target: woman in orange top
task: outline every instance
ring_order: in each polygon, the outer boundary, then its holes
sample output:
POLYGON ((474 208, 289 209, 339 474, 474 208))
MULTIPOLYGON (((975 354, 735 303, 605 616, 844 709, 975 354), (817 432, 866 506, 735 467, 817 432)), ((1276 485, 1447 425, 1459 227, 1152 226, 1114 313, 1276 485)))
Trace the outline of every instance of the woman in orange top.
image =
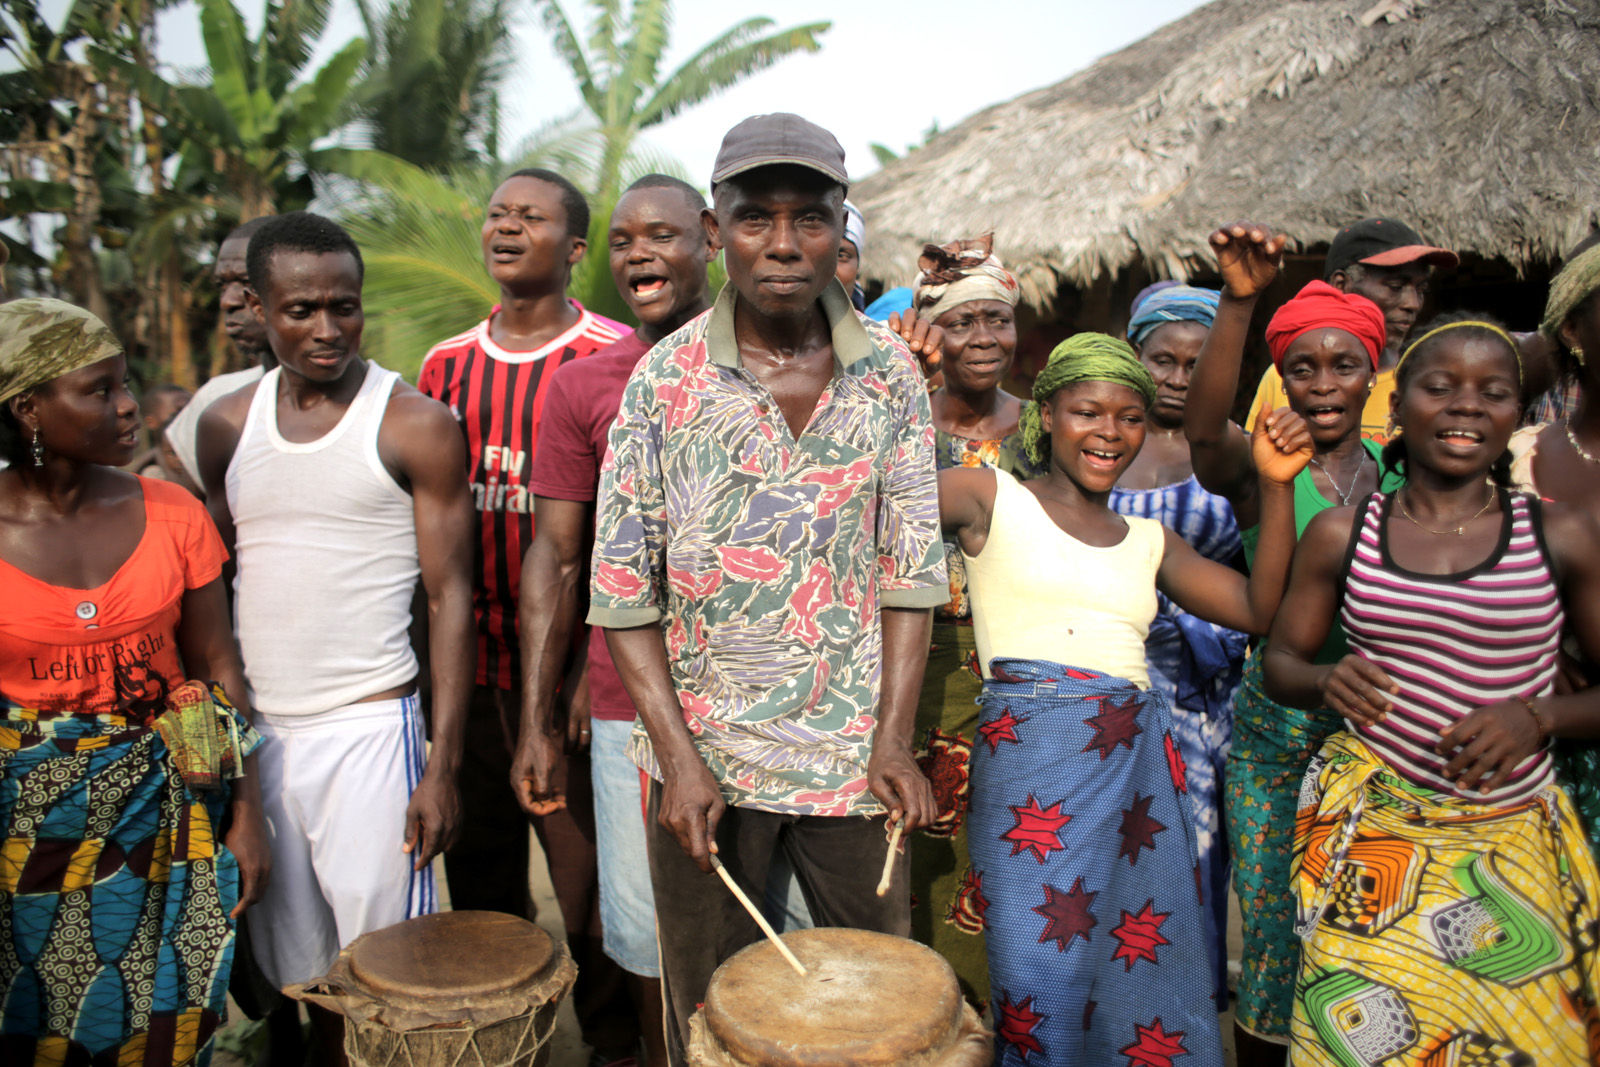
POLYGON ((0 762, 0 1063, 90 1062, 154 1065, 206 1063, 223 1014, 235 919, 264 889, 270 859, 249 750, 259 741, 242 714, 245 686, 221 579, 224 551, 204 507, 179 487, 118 471, 137 448, 135 404, 125 385, 126 361, 110 330, 89 313, 55 300, 26 299, 0 305, 0 446, 10 465, 0 477, 0 762), (232 822, 219 843, 225 808, 232 822))

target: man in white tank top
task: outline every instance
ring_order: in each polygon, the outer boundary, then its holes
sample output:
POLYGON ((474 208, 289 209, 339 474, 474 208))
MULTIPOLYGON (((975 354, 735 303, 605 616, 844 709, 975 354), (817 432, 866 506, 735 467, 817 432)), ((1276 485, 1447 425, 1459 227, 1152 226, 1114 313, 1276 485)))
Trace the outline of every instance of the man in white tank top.
MULTIPOLYGON (((360 358, 362 261, 354 242, 335 223, 304 211, 275 217, 252 237, 248 257, 252 309, 262 320, 280 368, 214 404, 201 419, 199 454, 210 510, 235 559, 235 621, 262 733, 262 795, 272 839, 273 874, 250 934, 267 978, 280 986, 308 981, 327 972, 340 948, 365 933, 438 908, 429 864, 455 837, 459 820, 457 773, 473 667, 471 577, 473 513, 461 437, 447 408, 360 358), (429 600, 433 747, 426 761, 417 689, 418 664, 408 637, 413 593, 419 575, 429 600)), ((312 1007, 316 1040, 330 1064, 341 1062, 342 1019, 312 1007)))

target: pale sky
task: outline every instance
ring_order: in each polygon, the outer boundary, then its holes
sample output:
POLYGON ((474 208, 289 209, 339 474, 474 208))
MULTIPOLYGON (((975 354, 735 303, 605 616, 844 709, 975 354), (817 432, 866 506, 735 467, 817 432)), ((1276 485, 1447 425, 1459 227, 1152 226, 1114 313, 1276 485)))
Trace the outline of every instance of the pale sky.
MULTIPOLYGON (((649 144, 676 157, 700 183, 706 183, 723 132, 748 114, 792 110, 831 130, 843 144, 853 180, 877 168, 868 144, 875 140, 901 152, 936 120, 945 129, 984 107, 1055 82, 1200 5, 1198 0, 1017 0, 803 0, 786 4, 747 0, 679 0, 665 70, 670 71, 710 39, 744 18, 767 15, 781 27, 831 20, 821 53, 792 57, 648 133, 649 144)), ((506 152, 541 124, 574 110, 579 99, 565 66, 552 51, 531 4, 515 28, 519 62, 503 90, 502 151, 506 152)), ((205 65, 194 4, 184 4, 160 16, 158 52, 166 62, 189 69, 205 65)), ((353 2, 340 0, 318 55, 325 56, 361 30, 353 2)), ((580 0, 562 0, 570 20, 586 35, 589 7, 580 0)), ((260 24, 262 0, 234 0, 253 27, 260 24)), ((41 6, 54 21, 66 0, 49 0, 41 6)))

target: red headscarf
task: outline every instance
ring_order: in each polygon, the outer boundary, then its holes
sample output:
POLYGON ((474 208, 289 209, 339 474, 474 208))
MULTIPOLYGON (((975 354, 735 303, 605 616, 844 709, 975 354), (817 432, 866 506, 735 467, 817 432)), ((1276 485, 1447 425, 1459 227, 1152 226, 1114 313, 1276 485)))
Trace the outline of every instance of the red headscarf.
POLYGON ((1367 351, 1375 370, 1386 341, 1386 324, 1382 313, 1372 301, 1360 295, 1344 293, 1322 281, 1316 280, 1309 283, 1293 298, 1278 309, 1266 327, 1266 338, 1274 365, 1280 372, 1285 353, 1292 342, 1309 331, 1321 328, 1338 328, 1355 336, 1367 351))

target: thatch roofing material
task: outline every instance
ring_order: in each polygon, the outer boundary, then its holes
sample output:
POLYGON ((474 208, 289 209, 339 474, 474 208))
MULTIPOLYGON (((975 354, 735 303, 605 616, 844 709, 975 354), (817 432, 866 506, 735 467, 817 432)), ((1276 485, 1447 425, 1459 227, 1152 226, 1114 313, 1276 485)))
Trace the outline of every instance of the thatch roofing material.
POLYGON ((1322 243, 1343 223, 1372 214, 1402 217, 1435 243, 1524 266, 1556 258, 1600 220, 1600 1, 1584 0, 1216 0, 1064 81, 977 113, 851 190, 868 221, 872 251, 863 273, 892 285, 909 281, 922 243, 995 230, 997 252, 1020 273, 1028 302, 1047 308, 1061 281, 1080 286, 1142 258, 1153 275, 1182 277, 1210 260, 1205 236, 1216 224, 1243 216, 1286 230, 1299 248, 1322 243))

